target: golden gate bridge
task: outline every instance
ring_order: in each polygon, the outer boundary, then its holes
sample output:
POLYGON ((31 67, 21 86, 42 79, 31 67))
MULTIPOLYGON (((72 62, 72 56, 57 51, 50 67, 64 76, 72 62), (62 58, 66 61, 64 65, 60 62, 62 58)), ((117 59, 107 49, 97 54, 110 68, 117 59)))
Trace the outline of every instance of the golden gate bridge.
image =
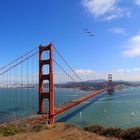
MULTIPOLYGON (((94 90, 79 77, 78 75, 67 62, 55 47, 51 43, 47 46, 43 46, 41 45, 31 50, 27 53, 16 59, 10 63, 0 68, 0 120, 2 116, 1 114, 7 114, 11 112, 18 111, 20 112, 20 115, 28 110, 31 112, 27 115, 31 115, 37 113, 41 115, 45 115, 50 124, 55 123, 55 119, 59 115, 64 113, 78 105, 105 92, 110 93, 114 92, 114 88, 112 84, 112 76, 110 73, 108 76, 108 83, 105 88, 98 90, 94 90), (69 88, 70 83, 76 84, 76 91, 75 88, 69 88), (82 93, 78 92, 77 88, 85 91, 82 93), (64 89, 64 94, 62 94, 60 89, 64 89)), ((9 120, 10 122, 10 117, 9 120)))

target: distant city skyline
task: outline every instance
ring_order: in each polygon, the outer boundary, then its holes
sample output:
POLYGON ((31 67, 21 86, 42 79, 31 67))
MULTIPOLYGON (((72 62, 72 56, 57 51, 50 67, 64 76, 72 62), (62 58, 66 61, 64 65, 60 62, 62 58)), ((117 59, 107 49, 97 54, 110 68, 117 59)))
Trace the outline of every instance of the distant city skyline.
POLYGON ((51 41, 69 63, 78 75, 84 80, 107 79, 108 73, 112 73, 114 80, 140 81, 140 28, 139 24, 140 20, 140 0, 92 0, 59 0, 59 2, 55 0, 11 0, 0 0, 0 50, 0 67, 6 64, 37 46, 41 44, 48 45, 51 41), (88 29, 94 36, 88 34, 82 29, 88 29))

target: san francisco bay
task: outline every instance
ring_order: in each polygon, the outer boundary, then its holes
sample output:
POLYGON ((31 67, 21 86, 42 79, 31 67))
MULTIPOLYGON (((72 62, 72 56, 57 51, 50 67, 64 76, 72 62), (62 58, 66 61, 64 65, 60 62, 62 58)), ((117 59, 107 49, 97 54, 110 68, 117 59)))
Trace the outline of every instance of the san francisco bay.
MULTIPOLYGON (((98 124, 107 127, 114 127, 127 128, 140 126, 140 108, 139 110, 140 102, 140 88, 130 88, 123 90, 119 90, 115 92, 112 94, 104 93, 97 97, 84 102, 78 106, 57 118, 58 121, 63 121, 67 123, 73 124, 79 127, 83 127, 91 125, 98 124)), ((0 123, 8 121, 26 117, 32 114, 35 114, 38 109, 38 89, 36 88, 22 88, 24 89, 18 88, 12 88, 12 90, 7 88, 2 89, 1 87, 0 92, 0 123), (24 91, 26 91, 26 95, 25 96, 24 91), (4 100, 6 96, 7 98, 8 99, 4 100), (10 90, 10 92, 6 91, 10 90), (5 104, 5 106, 2 105, 5 104)), ((55 96, 55 100, 57 100, 57 104, 65 103, 67 98, 68 97, 64 97, 69 95, 71 100, 77 98, 81 95, 84 95, 89 93, 90 91, 86 92, 88 91, 80 90, 82 91, 71 89, 68 94, 64 94, 69 90, 66 89, 57 89, 57 93, 58 92, 55 96)), ((47 108, 47 104, 46 102, 46 106, 47 108)))

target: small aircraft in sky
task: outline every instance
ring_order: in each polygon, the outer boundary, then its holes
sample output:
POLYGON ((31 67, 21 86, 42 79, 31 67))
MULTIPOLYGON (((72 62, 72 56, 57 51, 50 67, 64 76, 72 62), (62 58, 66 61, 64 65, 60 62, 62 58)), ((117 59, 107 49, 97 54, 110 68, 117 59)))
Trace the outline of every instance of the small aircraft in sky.
POLYGON ((93 37, 95 35, 93 33, 88 30, 90 29, 84 28, 83 29, 85 32, 86 33, 90 36, 93 37))
POLYGON ((85 28, 82 30, 89 31, 87 30, 89 29, 85 28))
POLYGON ((95 35, 92 34, 89 36, 93 37, 95 35))
POLYGON ((83 29, 85 32, 86 33, 90 36, 93 37, 95 35, 86 28, 83 29))
POLYGON ((87 33, 89 34, 92 33, 88 31, 87 33))

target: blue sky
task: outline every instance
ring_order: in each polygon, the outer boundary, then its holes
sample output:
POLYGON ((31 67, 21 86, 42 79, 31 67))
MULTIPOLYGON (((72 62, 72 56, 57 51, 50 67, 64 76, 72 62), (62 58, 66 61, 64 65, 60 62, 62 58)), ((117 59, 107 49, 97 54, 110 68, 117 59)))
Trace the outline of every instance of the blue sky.
POLYGON ((111 72, 116 80, 120 79, 127 80, 140 80, 140 25, 139 27, 140 19, 140 0, 70 0, 11 0, 0 0, 0 56, 1 60, 0 67, 17 57, 25 53, 29 50, 41 44, 47 44, 52 42, 55 46, 78 74, 84 79, 105 78, 107 73, 111 72), (94 37, 89 36, 82 28, 86 28, 90 31, 94 33, 94 37))

